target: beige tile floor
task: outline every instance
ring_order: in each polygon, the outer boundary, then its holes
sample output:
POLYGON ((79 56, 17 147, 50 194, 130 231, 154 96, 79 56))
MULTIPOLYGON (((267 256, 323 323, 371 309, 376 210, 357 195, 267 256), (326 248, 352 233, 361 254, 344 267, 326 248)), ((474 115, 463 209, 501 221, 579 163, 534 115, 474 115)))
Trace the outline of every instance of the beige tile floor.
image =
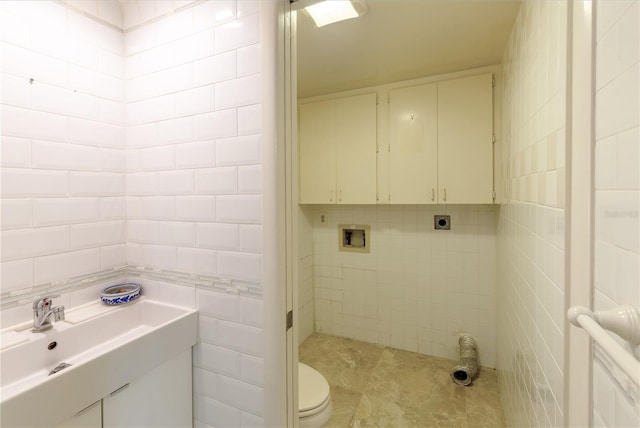
POLYGON ((481 368, 472 385, 467 387, 454 384, 449 374, 453 361, 344 338, 314 333, 299 347, 299 360, 314 368, 324 375, 330 385, 333 405, 333 415, 325 427, 334 428, 396 427, 401 428, 460 427, 464 428, 479 427, 505 427, 499 396, 496 370, 481 368))

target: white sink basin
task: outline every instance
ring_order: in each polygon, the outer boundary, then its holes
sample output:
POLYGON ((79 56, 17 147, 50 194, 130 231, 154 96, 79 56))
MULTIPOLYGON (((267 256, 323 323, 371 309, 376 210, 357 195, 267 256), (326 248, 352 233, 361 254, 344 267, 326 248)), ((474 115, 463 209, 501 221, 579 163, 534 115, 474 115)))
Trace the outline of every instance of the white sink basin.
POLYGON ((67 312, 67 320, 55 323, 53 329, 42 333, 33 333, 28 329, 3 332, 8 340, 2 342, 14 344, 0 352, 0 426, 53 426, 67 419, 127 383, 195 344, 197 333, 197 310, 176 306, 142 298, 131 304, 119 307, 110 307, 98 302, 67 312), (62 362, 72 365, 52 375, 48 373, 62 362))

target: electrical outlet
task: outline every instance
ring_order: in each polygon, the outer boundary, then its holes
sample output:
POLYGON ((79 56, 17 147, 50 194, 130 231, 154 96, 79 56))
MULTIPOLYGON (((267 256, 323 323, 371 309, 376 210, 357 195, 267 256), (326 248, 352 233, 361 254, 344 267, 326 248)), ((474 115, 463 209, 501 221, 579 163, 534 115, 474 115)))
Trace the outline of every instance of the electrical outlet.
POLYGON ((435 215, 434 218, 434 229, 439 230, 450 230, 451 226, 450 217, 449 215, 435 215))

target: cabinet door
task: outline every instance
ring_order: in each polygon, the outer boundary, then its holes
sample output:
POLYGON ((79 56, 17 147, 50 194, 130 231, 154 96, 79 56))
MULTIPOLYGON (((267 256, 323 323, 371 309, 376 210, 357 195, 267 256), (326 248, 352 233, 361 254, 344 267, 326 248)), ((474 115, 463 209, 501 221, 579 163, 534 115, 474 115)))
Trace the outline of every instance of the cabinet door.
POLYGON ((437 84, 429 84, 418 86, 398 89, 390 91, 390 118, 389 129, 390 135, 389 172, 390 204, 436 204, 437 182, 437 84))
POLYGON ((337 203, 342 204, 376 204, 376 137, 377 133, 376 126, 377 109, 376 104, 376 94, 359 95, 335 100, 335 121, 337 168, 337 203))
POLYGON ((102 428, 102 420, 101 401, 98 401, 82 411, 78 414, 62 423, 56 426, 56 428, 102 428))
POLYGON ((103 399, 103 427, 108 428, 114 428, 125 427, 136 428, 183 427, 192 426, 192 385, 191 350, 187 350, 157 367, 151 371, 132 381, 124 388, 103 399))
POLYGON ((473 204, 493 203, 493 117, 492 74, 485 74, 438 83, 438 162, 439 202, 450 204, 466 203, 473 204))
POLYGON ((333 100, 299 105, 299 165, 300 203, 318 204, 335 203, 336 197, 336 153, 335 130, 335 108, 333 100))

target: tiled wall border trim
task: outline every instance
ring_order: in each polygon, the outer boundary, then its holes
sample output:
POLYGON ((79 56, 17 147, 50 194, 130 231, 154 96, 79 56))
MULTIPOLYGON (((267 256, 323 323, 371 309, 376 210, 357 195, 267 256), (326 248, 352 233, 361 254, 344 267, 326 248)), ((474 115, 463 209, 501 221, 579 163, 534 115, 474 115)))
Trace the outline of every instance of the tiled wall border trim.
POLYGON ((61 0, 54 0, 54 2, 66 8, 67 9, 103 25, 115 30, 121 33, 124 33, 124 30, 118 26, 103 20, 89 13, 75 7, 61 0))
POLYGON ((189 287, 194 287, 202 289, 208 289, 225 293, 239 295, 255 297, 262 297, 262 284, 254 282, 242 280, 210 276, 194 274, 183 272, 171 271, 140 266, 127 266, 127 276, 130 278, 137 278, 165 282, 177 285, 189 287))
POLYGON ((161 15, 126 29, 113 24, 82 10, 75 7, 61 0, 52 0, 56 3, 66 8, 67 9, 94 21, 124 34, 154 23, 180 12, 187 10, 207 1, 205 0, 198 0, 161 15))
POLYGON ((74 291, 85 288, 96 283, 112 281, 118 279, 122 279, 126 278, 127 266, 122 266, 109 269, 71 278, 38 285, 33 287, 16 290, 0 293, 0 311, 32 302, 34 298, 47 294, 56 294, 74 291))
POLYGON ((153 18, 129 28, 123 29, 119 29, 125 34, 138 29, 154 23, 166 18, 175 14, 196 6, 207 1, 208 0, 199 0, 182 6, 164 14, 153 18))
POLYGON ((67 279, 39 285, 29 288, 0 293, 0 311, 32 302, 34 298, 45 294, 69 292, 85 288, 96 283, 105 283, 120 280, 136 278, 164 282, 182 286, 211 290, 231 294, 262 298, 262 285, 258 283, 234 279, 192 274, 184 272, 169 271, 155 268, 140 266, 121 266, 67 279))

